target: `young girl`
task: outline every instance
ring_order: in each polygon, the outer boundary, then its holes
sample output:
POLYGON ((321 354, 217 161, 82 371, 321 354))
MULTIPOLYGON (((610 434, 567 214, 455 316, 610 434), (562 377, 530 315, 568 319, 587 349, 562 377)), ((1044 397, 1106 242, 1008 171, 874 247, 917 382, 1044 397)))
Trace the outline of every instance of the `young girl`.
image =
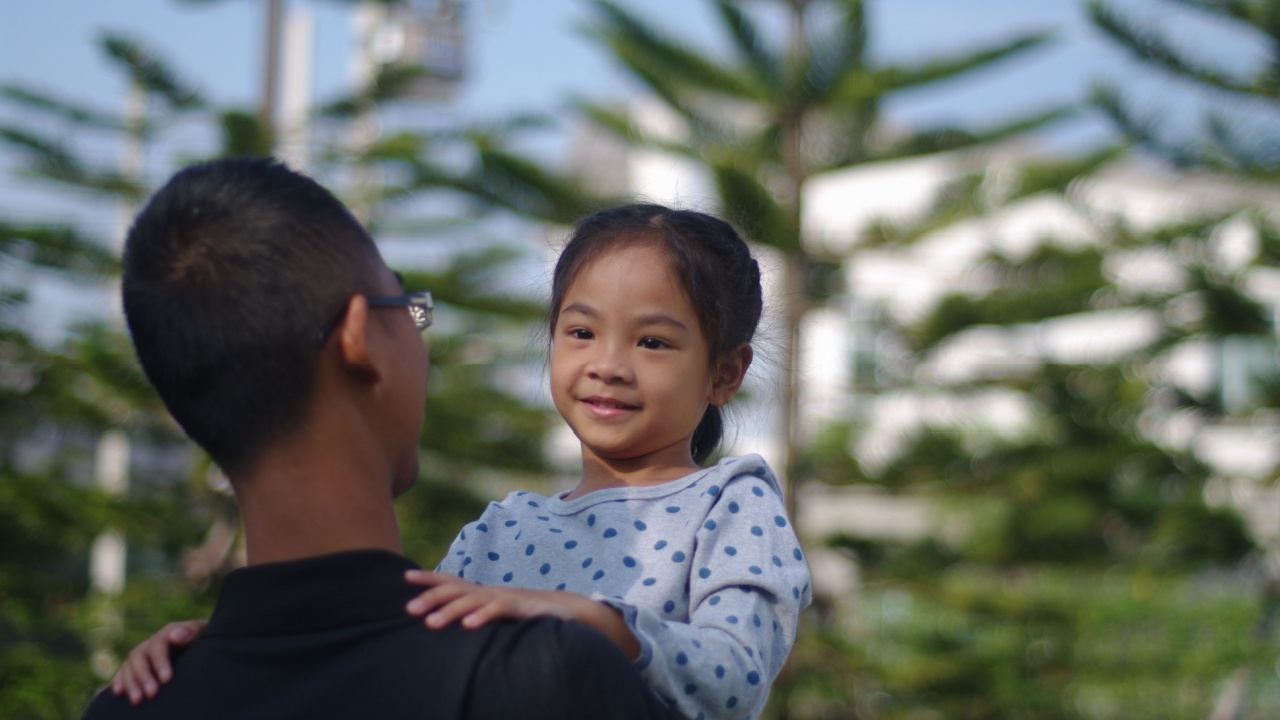
MULTIPOLYGON (((718 445, 722 430, 720 409, 739 389, 752 358, 751 342, 761 313, 760 272, 745 243, 727 223, 705 214, 650 205, 630 205, 592 215, 579 224, 555 267, 551 301, 551 392, 554 404, 581 442, 582 478, 570 492, 546 497, 526 492, 513 493, 464 528, 435 572, 413 571, 407 579, 428 588, 406 608, 436 629, 457 621, 472 629, 495 619, 551 615, 588 624, 608 636, 634 660, 656 693, 685 718, 751 717, 758 713, 794 641, 798 614, 810 599, 809 573, 771 470, 758 455, 726 458, 710 468, 700 467, 718 445)), ((168 651, 165 631, 138 647, 113 684, 118 693, 153 681, 132 657, 153 658, 168 651)))

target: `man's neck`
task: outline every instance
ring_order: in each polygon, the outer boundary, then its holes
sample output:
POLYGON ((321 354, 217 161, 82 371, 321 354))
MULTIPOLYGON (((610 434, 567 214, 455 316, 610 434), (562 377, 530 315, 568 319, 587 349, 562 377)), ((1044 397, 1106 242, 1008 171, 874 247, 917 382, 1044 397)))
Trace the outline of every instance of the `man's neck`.
MULTIPOLYGON (((359 549, 384 549, 398 553, 403 552, 393 505, 391 482, 383 480, 386 470, 374 467, 364 458, 334 453, 332 444, 323 452, 310 452, 305 443, 293 447, 285 446, 265 456, 250 473, 233 481, 245 531, 247 561, 250 565, 299 559, 359 549)), ((358 442, 345 447, 359 447, 358 442)))

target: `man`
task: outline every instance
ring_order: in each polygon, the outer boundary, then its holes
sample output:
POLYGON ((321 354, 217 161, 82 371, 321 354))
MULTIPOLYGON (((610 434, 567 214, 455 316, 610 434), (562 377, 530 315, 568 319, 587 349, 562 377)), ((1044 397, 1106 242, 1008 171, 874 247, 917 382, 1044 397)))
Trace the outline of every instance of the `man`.
POLYGON ((411 486, 417 475, 428 356, 419 334, 431 321, 430 295, 405 293, 366 232, 336 199, 316 183, 271 160, 224 160, 185 169, 159 191, 137 217, 126 241, 123 276, 124 310, 141 365, 175 419, 230 477, 243 518, 248 566, 227 575, 214 614, 200 637, 176 658, 172 679, 156 697, 136 706, 106 690, 89 707, 86 718, 523 718, 666 717, 666 712, 622 653, 603 636, 582 626, 549 619, 430 631, 405 613, 405 603, 419 591, 402 578, 415 564, 403 557, 391 500, 411 486))

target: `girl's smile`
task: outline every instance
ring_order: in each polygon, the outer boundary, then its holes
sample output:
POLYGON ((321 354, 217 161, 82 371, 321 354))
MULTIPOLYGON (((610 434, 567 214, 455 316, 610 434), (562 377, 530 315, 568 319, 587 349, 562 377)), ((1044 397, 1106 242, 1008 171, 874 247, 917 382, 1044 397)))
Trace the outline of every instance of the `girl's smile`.
POLYGON ((637 406, 602 397, 593 396, 585 398, 581 398, 579 402, 583 403, 589 413, 602 420, 618 419, 625 417, 631 412, 639 410, 637 406))

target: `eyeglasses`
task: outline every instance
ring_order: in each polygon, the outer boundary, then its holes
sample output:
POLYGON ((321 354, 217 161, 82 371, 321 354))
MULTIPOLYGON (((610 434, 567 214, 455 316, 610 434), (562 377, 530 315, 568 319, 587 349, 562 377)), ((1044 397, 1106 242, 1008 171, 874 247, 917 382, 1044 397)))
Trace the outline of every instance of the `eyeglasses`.
MULTIPOLYGON (((366 297, 367 304, 372 308, 407 308, 416 328, 420 332, 424 331, 432 324, 434 303, 430 291, 422 291, 395 296, 366 297)), ((345 316, 345 308, 319 332, 317 339, 317 347, 323 347, 327 341, 328 336, 335 330, 345 316)))

